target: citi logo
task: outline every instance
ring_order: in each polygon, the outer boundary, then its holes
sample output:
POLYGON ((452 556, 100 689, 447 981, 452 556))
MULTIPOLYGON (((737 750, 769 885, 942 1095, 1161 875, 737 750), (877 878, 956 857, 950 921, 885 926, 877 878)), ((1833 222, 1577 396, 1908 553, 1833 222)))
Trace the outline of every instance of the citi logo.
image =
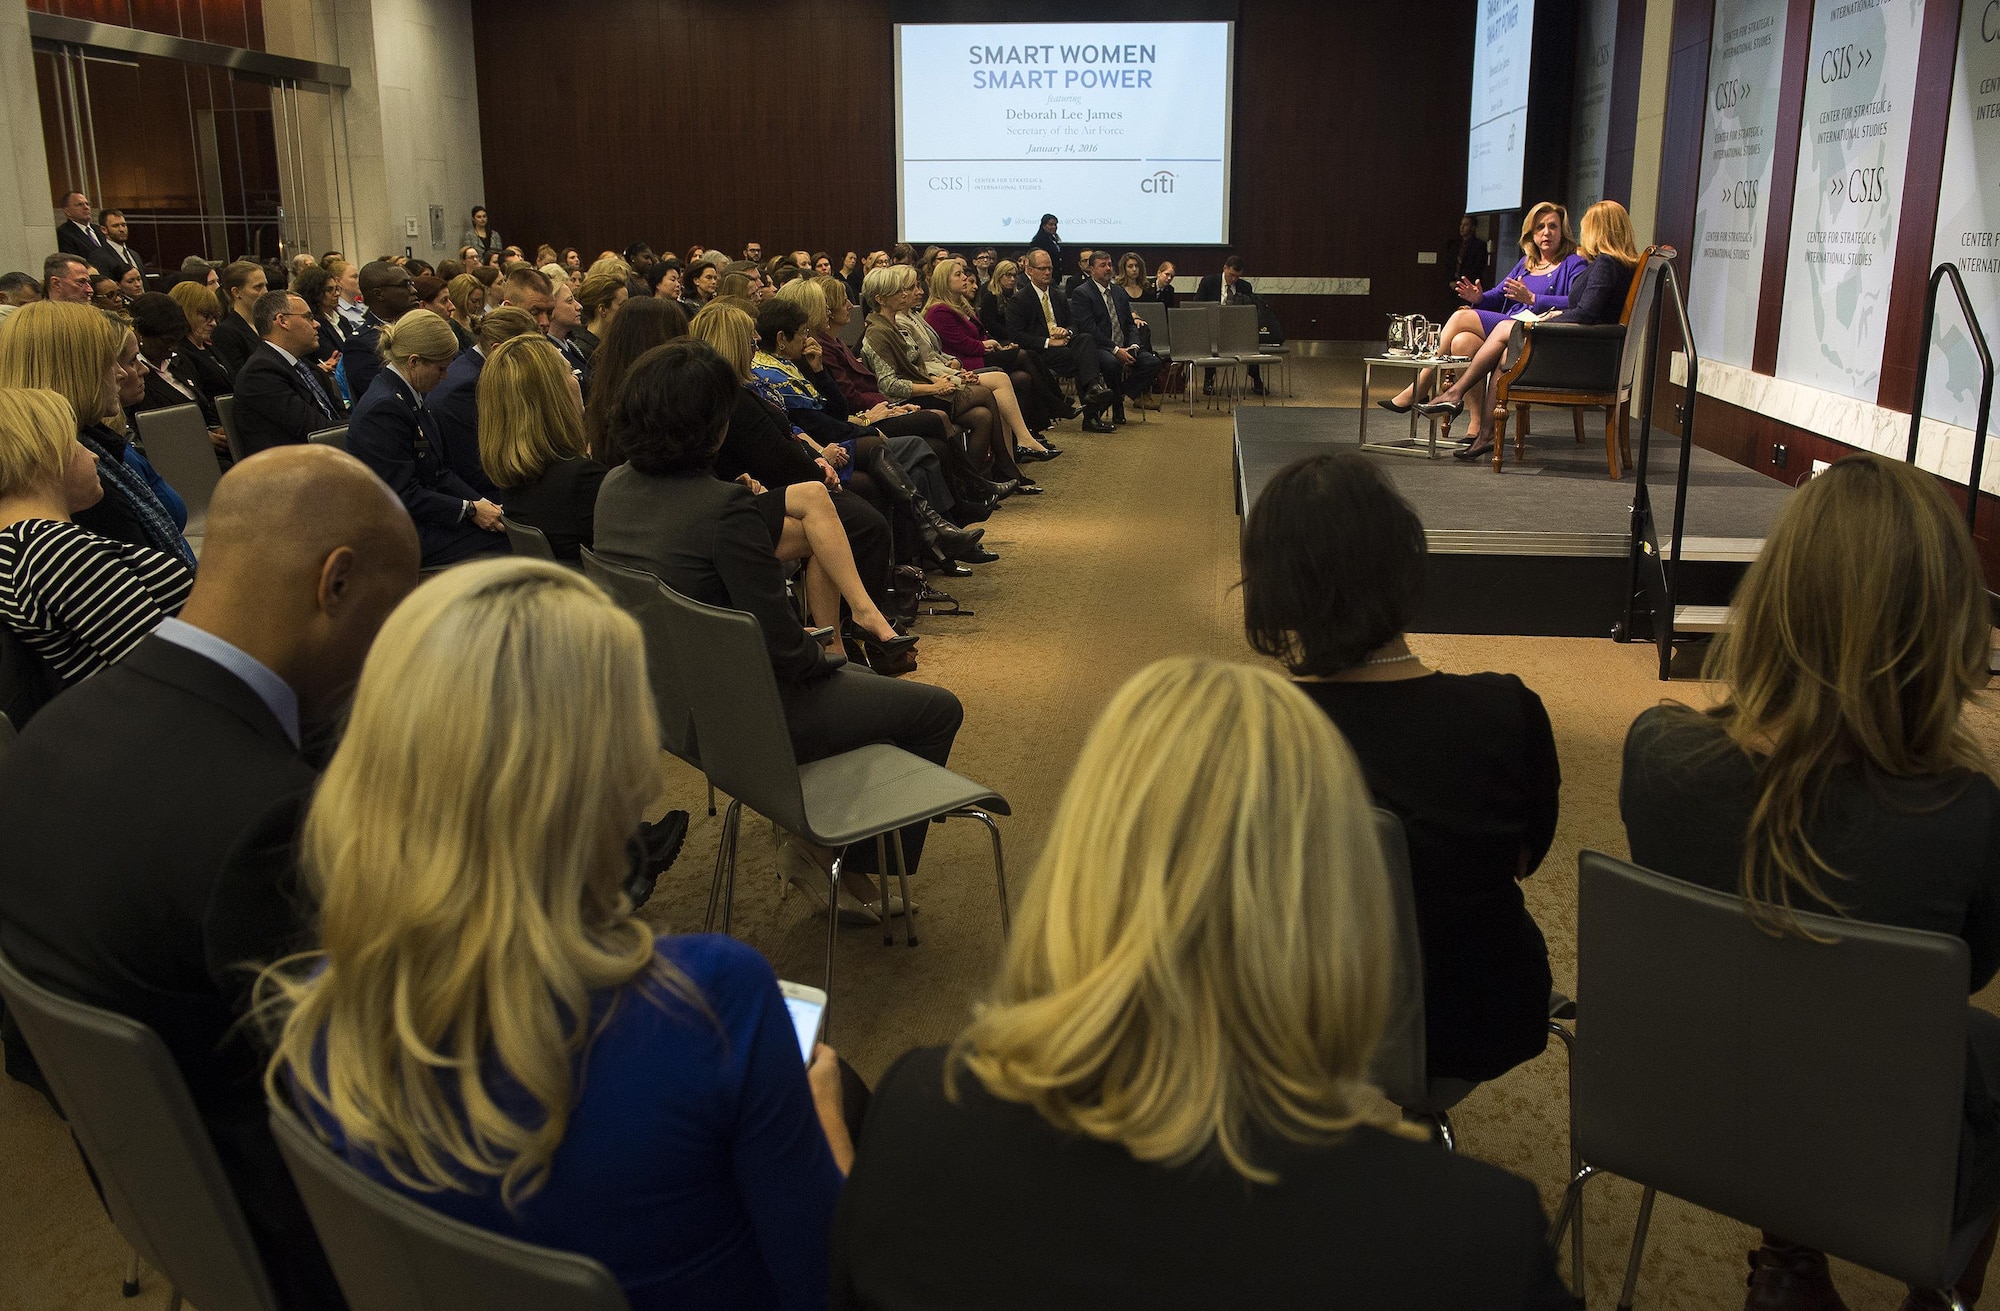
POLYGON ((1163 169, 1141 180, 1140 187, 1142 192, 1152 194, 1171 194, 1174 189, 1175 174, 1163 169))

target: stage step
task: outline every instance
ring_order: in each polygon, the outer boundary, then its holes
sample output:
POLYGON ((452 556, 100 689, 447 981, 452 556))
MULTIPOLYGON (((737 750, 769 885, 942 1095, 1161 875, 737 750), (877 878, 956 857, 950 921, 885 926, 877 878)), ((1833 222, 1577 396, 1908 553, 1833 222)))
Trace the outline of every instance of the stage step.
POLYGON ((1681 605, 1674 608, 1674 634, 1699 634, 1720 632, 1727 627, 1730 617, 1730 606, 1681 605))
MULTIPOLYGON (((1766 539, 1741 537, 1715 537, 1691 535, 1684 539, 1681 558, 1685 560, 1721 563, 1752 563, 1761 552, 1766 539)), ((1672 538, 1667 538, 1662 542, 1661 551, 1663 556, 1671 558, 1672 538)))

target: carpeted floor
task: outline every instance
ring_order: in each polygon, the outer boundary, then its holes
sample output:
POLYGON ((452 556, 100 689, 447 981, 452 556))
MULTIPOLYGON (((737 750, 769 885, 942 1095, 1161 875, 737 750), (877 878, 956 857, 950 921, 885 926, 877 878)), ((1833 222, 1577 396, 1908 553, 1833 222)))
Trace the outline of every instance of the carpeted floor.
MULTIPOLYGON (((1014 894, 1026 885, 1055 803, 1087 728, 1120 682, 1150 661, 1177 653, 1249 659, 1239 635, 1228 417, 1170 410, 1105 437, 1057 430, 1069 453, 1036 471, 1049 494, 1011 502, 988 523, 987 542, 1004 557, 954 589, 977 617, 922 621, 922 678, 956 690, 968 710, 952 766, 1007 795, 1015 816, 1001 822, 1014 894)), ((1454 672, 1515 671, 1544 698, 1555 726, 1565 783, 1561 823, 1550 857, 1527 886, 1530 906, 1548 936, 1558 987, 1574 985, 1574 874, 1580 849, 1626 852, 1617 806, 1618 755, 1627 723, 1664 695, 1699 697, 1697 686, 1655 682, 1649 649, 1593 640, 1431 636, 1411 643, 1433 665, 1454 672)), ((838 955, 833 1043, 872 1080, 907 1047, 946 1040, 964 1020, 995 965, 1000 939, 989 847, 977 825, 959 822, 935 830, 917 883, 921 945, 884 947, 875 929, 844 929, 838 955)), ((0 1078, 0 1311, 116 1309, 125 1250, 99 1208, 62 1126, 33 1094, 0 1078)), ((1532 1178, 1553 1207, 1566 1169, 1566 1064, 1555 1050, 1473 1093, 1455 1117, 1463 1150, 1532 1178)), ((1657 1204, 1637 1302, 1662 1311, 1707 1311, 1740 1303, 1747 1229, 1666 1197, 1657 1204)), ((750 818, 744 828, 733 931, 770 955, 781 976, 818 984, 825 923, 801 897, 781 898, 765 822, 750 818)), ((663 928, 699 928, 720 820, 706 818, 700 776, 670 762, 663 796, 696 816, 687 851, 646 913, 663 928)), ((1615 1178, 1591 1184, 1588 1261, 1592 1304, 1613 1302, 1640 1190, 1615 1178)), ((1359 368, 1344 360, 1303 360, 1296 374, 1300 402, 1355 405, 1359 368)), ((1871 1273, 1837 1266, 1836 1277, 1854 1311, 1892 1311, 1902 1290, 1871 1273)), ((2000 720, 1980 709, 1980 730, 2000 747, 2000 720)), ((155 1274, 143 1296, 157 1306, 165 1293, 155 1274)))

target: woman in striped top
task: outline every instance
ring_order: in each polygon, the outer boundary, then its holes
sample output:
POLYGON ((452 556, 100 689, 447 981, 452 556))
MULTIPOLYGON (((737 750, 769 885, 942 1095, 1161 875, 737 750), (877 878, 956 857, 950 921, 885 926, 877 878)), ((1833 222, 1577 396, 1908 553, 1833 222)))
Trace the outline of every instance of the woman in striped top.
POLYGON ((165 618, 178 613, 192 588, 192 574, 177 556, 102 537, 70 523, 70 515, 96 503, 103 495, 95 455, 78 441, 73 408, 58 392, 39 389, 0 389, 0 621, 40 657, 63 686, 71 686, 124 656, 165 618))

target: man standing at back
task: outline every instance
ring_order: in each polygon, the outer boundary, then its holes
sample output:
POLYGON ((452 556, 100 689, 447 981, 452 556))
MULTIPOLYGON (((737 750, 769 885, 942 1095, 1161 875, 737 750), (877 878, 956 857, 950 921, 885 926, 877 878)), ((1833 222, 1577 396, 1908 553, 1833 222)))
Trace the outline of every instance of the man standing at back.
POLYGON ((377 353, 382 329, 398 320, 416 305, 412 276, 406 269, 385 261, 375 261, 362 267, 357 278, 364 309, 359 329, 349 337, 343 360, 351 396, 357 406, 382 366, 377 353))
POLYGON ((61 252, 81 258, 97 272, 108 274, 120 262, 93 221, 93 208, 87 196, 78 191, 69 191, 62 196, 60 203, 64 218, 57 228, 58 248, 61 252))
POLYGON ((255 963, 295 950, 304 919, 291 891, 289 841, 315 773, 300 745, 345 702, 382 620, 416 583, 418 537, 397 498, 357 460, 331 448, 299 445, 258 454, 231 468, 214 491, 200 572, 181 617, 163 624, 120 663, 51 701, 0 761, 0 948, 24 974, 55 991, 139 1020, 158 1033, 179 1067, 285 1308, 340 1307, 338 1291, 266 1125, 261 1054, 235 1025, 248 998, 255 963))

